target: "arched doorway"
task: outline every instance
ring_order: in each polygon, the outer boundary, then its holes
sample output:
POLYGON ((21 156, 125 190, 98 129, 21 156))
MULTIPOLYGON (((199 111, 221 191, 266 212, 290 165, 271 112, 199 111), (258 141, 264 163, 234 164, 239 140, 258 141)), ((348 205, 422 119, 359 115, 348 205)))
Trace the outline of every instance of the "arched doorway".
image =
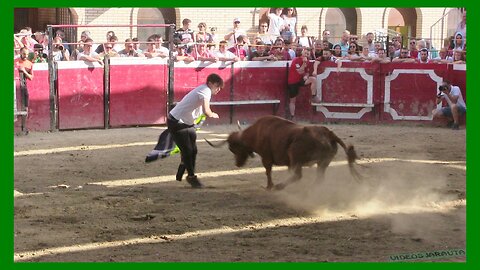
POLYGON ((323 30, 330 30, 332 40, 330 41, 333 43, 337 43, 340 41, 342 34, 344 30, 349 30, 351 34, 357 34, 357 13, 355 9, 351 8, 328 8, 325 15, 325 26, 323 30))
POLYGON ((417 20, 417 14, 415 9, 409 8, 391 8, 388 17, 388 26, 387 28, 401 33, 402 37, 403 45, 407 42, 409 37, 417 38, 417 26, 416 28, 417 20))
MULTIPOLYGON (((156 8, 139 8, 137 14, 137 20, 135 24, 175 24, 176 20, 175 8, 164 8, 160 9, 156 8)), ((163 36, 165 41, 168 41, 168 37, 170 33, 169 28, 149 27, 137 27, 137 36, 140 42, 146 41, 149 36, 153 34, 159 34, 163 36)), ((145 45, 140 47, 144 50, 145 45)))

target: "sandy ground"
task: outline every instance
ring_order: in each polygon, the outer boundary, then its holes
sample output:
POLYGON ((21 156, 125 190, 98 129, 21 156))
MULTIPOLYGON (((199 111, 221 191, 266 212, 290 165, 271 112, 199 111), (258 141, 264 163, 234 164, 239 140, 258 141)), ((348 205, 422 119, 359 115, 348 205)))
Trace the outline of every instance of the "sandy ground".
MULTIPOLYGON (((314 182, 315 168, 304 168, 304 179, 280 191, 265 191, 266 179, 259 157, 249 160, 245 168, 235 168, 232 155, 227 148, 213 149, 202 138, 223 139, 235 126, 205 126, 198 134, 199 152, 197 162, 198 175, 207 188, 199 190, 190 188, 185 181, 174 181, 179 159, 177 155, 148 164, 144 163, 145 156, 154 146, 163 127, 70 131, 51 133, 31 133, 26 136, 15 137, 14 170, 15 179, 14 228, 15 261, 169 261, 173 262, 194 261, 208 262, 229 261, 278 262, 299 261, 329 262, 334 261, 391 261, 401 254, 412 254, 466 248, 465 198, 466 186, 466 149, 465 130, 456 131, 438 127, 330 124, 330 128, 346 142, 354 144, 361 159, 357 168, 365 179, 359 184, 351 177, 345 164, 345 153, 339 150, 335 160, 327 170, 326 180, 320 184, 314 182)), ((275 184, 286 180, 289 172, 283 167, 276 167, 273 174, 275 184)), ((446 258, 428 257, 425 261, 466 261, 465 255, 446 258)))

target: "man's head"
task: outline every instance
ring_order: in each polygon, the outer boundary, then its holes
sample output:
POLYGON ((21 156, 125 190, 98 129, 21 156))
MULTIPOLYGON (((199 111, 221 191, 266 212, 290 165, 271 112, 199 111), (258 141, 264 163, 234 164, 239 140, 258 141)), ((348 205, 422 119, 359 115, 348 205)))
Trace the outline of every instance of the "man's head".
POLYGON ((115 35, 114 31, 108 31, 106 34, 106 40, 109 41, 111 40, 109 39, 113 36, 115 36, 115 35))
POLYGON ((399 58, 409 58, 409 50, 407 48, 403 47, 402 48, 400 51, 400 55, 399 58))
POLYGON ((240 19, 238 18, 234 18, 233 23, 234 27, 237 28, 240 26, 240 19))
POLYGON ((324 30, 322 33, 323 40, 328 40, 331 34, 329 30, 324 30))
POLYGON ((452 90, 451 89, 451 85, 450 81, 446 80, 445 79, 439 87, 439 91, 443 92, 448 91, 452 90))
POLYGON ((366 38, 369 45, 370 44, 373 42, 374 37, 373 33, 370 32, 366 34, 366 38))
POLYGON ((185 29, 188 29, 191 23, 191 20, 187 18, 186 18, 182 20, 182 24, 185 29))
POLYGON ((125 45, 125 50, 128 51, 134 50, 133 40, 131 38, 127 38, 125 41, 124 47, 125 45))
POLYGON ((212 90, 212 94, 217 94, 224 86, 224 82, 222 78, 217 74, 215 73, 211 73, 207 78, 206 85, 212 90))
POLYGON ((87 38, 84 43, 83 47, 85 52, 88 54, 90 52, 93 42, 94 41, 90 38, 87 38))
POLYGON ((424 48, 420 50, 420 60, 424 62, 428 60, 428 50, 425 48, 424 48))
POLYGON ((220 51, 224 51, 225 50, 227 45, 227 41, 223 40, 219 42, 219 49, 220 51))
POLYGON ((332 53, 330 49, 324 49, 322 52, 322 60, 326 61, 331 60, 332 53))
POLYGON ((342 34, 342 37, 341 38, 344 43, 348 42, 349 40, 350 35, 350 31, 346 30, 344 30, 342 34))
POLYGON ((382 48, 382 43, 377 41, 377 42, 374 43, 374 47, 376 52, 378 52, 379 49, 382 48))
POLYGON ((26 60, 28 59, 29 51, 29 49, 25 47, 22 47, 20 50, 20 56, 21 60, 25 61, 26 60))
POLYGON ((301 28, 301 31, 302 35, 306 35, 308 31, 308 27, 305 25, 304 24, 301 28))
POLYGON ((386 53, 385 49, 381 48, 379 50, 378 48, 377 54, 379 58, 384 58, 386 57, 386 53))

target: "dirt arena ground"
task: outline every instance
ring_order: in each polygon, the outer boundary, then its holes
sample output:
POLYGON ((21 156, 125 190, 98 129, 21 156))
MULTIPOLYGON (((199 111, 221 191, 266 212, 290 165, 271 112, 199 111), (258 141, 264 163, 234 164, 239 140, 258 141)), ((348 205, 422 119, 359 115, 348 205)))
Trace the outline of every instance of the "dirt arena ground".
MULTIPOLYGON (((265 191, 266 177, 259 158, 250 159, 245 168, 235 168, 232 154, 225 148, 213 149, 202 138, 223 139, 235 126, 204 126, 198 134, 197 172, 206 189, 191 189, 185 181, 179 182, 174 180, 179 159, 177 155, 148 164, 144 163, 145 156, 154 146, 163 127, 68 131, 53 133, 31 133, 26 136, 15 137, 14 153, 15 195, 14 199, 15 261, 93 261, 176 262, 193 261, 208 262, 229 261, 277 262, 300 261, 324 262, 339 261, 389 261, 399 259, 398 255, 466 248, 466 149, 465 130, 455 131, 441 127, 329 124, 330 128, 346 142, 354 144, 361 159, 357 168, 366 180, 358 184, 348 173, 345 153, 340 148, 335 160, 328 169, 325 182, 319 184, 314 182, 315 168, 304 168, 304 179, 280 191, 265 191)), ((276 167, 273 174, 275 184, 284 181, 289 175, 285 167, 276 167)), ((465 255, 444 258, 430 257, 422 261, 466 261, 465 255)))

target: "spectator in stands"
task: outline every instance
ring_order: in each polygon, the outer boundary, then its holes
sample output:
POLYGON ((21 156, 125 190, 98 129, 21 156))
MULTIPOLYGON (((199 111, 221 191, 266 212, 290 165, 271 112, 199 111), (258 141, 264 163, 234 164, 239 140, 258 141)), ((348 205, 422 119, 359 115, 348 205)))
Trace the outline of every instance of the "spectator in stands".
POLYGON ((376 56, 374 52, 370 52, 368 45, 369 44, 364 44, 366 45, 362 46, 362 50, 359 54, 361 62, 362 61, 364 61, 368 62, 372 60, 376 56))
POLYGON ((367 46, 370 53, 375 53, 376 51, 374 41, 373 43, 374 36, 372 32, 368 32, 365 37, 367 42, 365 45, 366 48, 367 46))
MULTIPOLYGON (((428 50, 426 42, 424 39, 421 39, 417 41, 417 47, 418 53, 417 58, 420 59, 420 52, 422 49, 426 49, 428 50)), ((429 57, 430 59, 430 55, 429 53, 429 57)))
POLYGON ((455 40, 454 38, 453 48, 450 48, 455 51, 456 50, 465 50, 465 40, 461 32, 456 32, 454 36, 455 40))
POLYGON ((261 41, 257 41, 256 45, 256 50, 251 53, 250 56, 250 60, 253 61, 263 61, 274 60, 274 55, 272 55, 270 54, 268 49, 263 42, 263 41, 259 40, 261 41))
POLYGON ((53 60, 56 61, 69 61, 70 59, 70 54, 68 50, 66 49, 62 43, 62 39, 58 36, 53 39, 52 50, 53 60))
POLYGON ((284 28, 281 32, 281 35, 284 40, 285 41, 289 41, 292 43, 296 42, 297 32, 297 27, 296 29, 297 21, 297 15, 296 11, 293 7, 289 7, 284 10, 282 15, 281 16, 284 22, 284 28))
POLYGON ((393 43, 389 43, 387 49, 388 47, 388 58, 389 56, 390 60, 392 60, 397 56, 395 56, 396 54, 396 49, 394 44, 393 43))
POLYGON ((133 40, 131 38, 127 38, 125 41, 124 47, 125 47, 124 49, 119 51, 118 53, 120 57, 143 57, 143 54, 138 53, 134 48, 133 40))
POLYGON ((225 40, 229 42, 228 43, 229 48, 234 46, 237 38, 241 35, 246 36, 247 36, 247 32, 240 28, 240 25, 241 23, 239 18, 235 18, 233 21, 233 27, 227 30, 227 34, 224 37, 225 40))
POLYGON ((401 37, 399 36, 395 36, 393 37, 392 38, 392 42, 394 46, 395 50, 394 55, 393 53, 392 59, 400 56, 400 52, 402 47, 401 37))
POLYGON ((288 77, 288 84, 289 106, 289 110, 290 114, 288 118, 291 120, 295 120, 296 97, 299 93, 299 89, 301 86, 310 85, 311 92, 312 96, 312 102, 320 102, 320 99, 316 95, 316 79, 314 76, 310 76, 308 69, 309 60, 308 59, 310 53, 308 48, 304 48, 300 57, 297 57, 293 59, 289 68, 288 77))
POLYGON ((392 60, 388 57, 387 56, 386 52, 384 48, 379 48, 377 52, 377 56, 371 59, 372 62, 385 63, 390 63, 391 61, 392 60))
POLYGON ((203 43, 213 43, 213 40, 210 33, 207 32, 207 26, 205 22, 200 22, 198 25, 198 29, 199 29, 196 35, 196 42, 203 43))
POLYGON ((48 55, 49 48, 48 43, 48 36, 46 33, 42 32, 34 32, 35 40, 36 40, 38 44, 42 45, 42 49, 43 53, 48 55))
POLYGON ((314 43, 314 53, 313 51, 314 58, 317 58, 322 57, 322 51, 324 48, 323 42, 319 39, 316 39, 314 43))
POLYGON ((177 62, 179 61, 183 61, 188 64, 196 60, 195 59, 192 55, 191 55, 186 52, 187 48, 187 45, 185 44, 178 44, 177 47, 177 51, 175 54, 175 61, 177 62))
POLYGON ((410 39, 409 42, 409 56, 412 58, 416 59, 418 58, 418 54, 417 43, 416 39, 410 39))
POLYGON ((137 37, 133 37, 135 38, 132 38, 134 50, 138 53, 140 54, 144 52, 139 48, 139 39, 137 37))
POLYGON ((260 38, 261 41, 265 44, 269 45, 273 44, 272 36, 267 32, 268 27, 268 23, 264 21, 262 22, 261 22, 259 26, 259 30, 256 36, 256 38, 260 38))
POLYGON ((434 47, 433 47, 431 43, 431 39, 430 38, 426 38, 425 41, 426 48, 429 50, 429 58, 432 59, 437 58, 438 56, 438 50, 434 47))
POLYGON ((19 50, 24 47, 25 47, 30 51, 28 52, 33 52, 34 47, 34 43, 35 44, 39 43, 34 39, 30 36, 32 35, 30 26, 25 28, 21 29, 19 33, 16 36, 16 48, 19 50))
POLYGON ((111 36, 109 40, 109 41, 108 45, 109 44, 113 46, 112 49, 113 51, 118 53, 118 51, 123 50, 122 45, 121 45, 116 42, 118 42, 118 38, 115 34, 114 36, 111 36))
POLYGON ((466 10, 464 10, 462 14, 462 19, 459 23, 457 27, 455 32, 457 33, 459 32, 461 33, 463 38, 466 38, 466 10))
POLYGON ((66 40, 66 35, 64 31, 65 30, 59 29, 58 28, 55 34, 56 37, 60 37, 62 42, 63 42, 63 47, 71 53, 71 49, 69 45, 70 44, 65 44, 68 43, 68 40, 66 40))
POLYGON ((431 63, 429 59, 429 53, 427 48, 421 48, 419 52, 419 56, 418 63, 431 63))
POLYGON ((455 64, 465 64, 466 62, 465 55, 463 51, 459 49, 455 50, 454 49, 453 55, 453 59, 452 63, 455 64))
POLYGON ((349 37, 349 41, 348 45, 349 44, 353 42, 357 43, 357 51, 360 52, 362 51, 362 46, 361 46, 358 44, 359 40, 358 41, 358 36, 356 35, 351 34, 349 37))
POLYGON ((150 36, 147 40, 147 47, 145 51, 142 53, 148 58, 152 58, 159 57, 164 58, 168 57, 168 54, 164 52, 157 50, 157 46, 158 42, 156 41, 154 37, 150 36))
POLYGON ((218 50, 214 52, 215 57, 219 60, 224 62, 229 61, 231 61, 236 62, 240 59, 231 52, 226 49, 227 43, 227 41, 223 40, 225 41, 220 41, 218 50))
POLYGON ((219 60, 215 53, 211 51, 208 49, 207 48, 206 44, 202 43, 197 43, 192 51, 191 55, 195 60, 202 61, 216 62, 219 60))
POLYGON ((46 63, 47 61, 47 56, 43 51, 43 45, 41 44, 35 44, 34 47, 34 51, 33 53, 29 53, 28 60, 33 63, 46 63))
MULTIPOLYGON (((285 49, 288 53, 290 57, 290 59, 294 59, 296 57, 296 53, 295 50, 292 49, 292 45, 291 41, 284 41, 285 47, 285 49)), ((312 59, 312 57, 309 57, 309 59, 312 59)), ((301 54, 301 51, 300 52, 301 54)))
POLYGON ((327 41, 329 45, 329 49, 332 49, 333 47, 333 45, 329 40, 331 33, 329 30, 324 30, 322 33, 322 38, 323 42, 327 41))
POLYGON ((195 42, 195 38, 194 31, 190 29, 191 20, 187 18, 184 18, 182 22, 182 27, 176 30, 174 34, 174 39, 177 40, 177 44, 179 42, 185 44, 193 42, 195 42))
POLYGON ((337 58, 337 59, 342 57, 342 49, 340 44, 335 44, 333 47, 332 55, 337 58))
POLYGON ((290 55, 285 47, 284 41, 280 38, 277 38, 273 46, 270 51, 270 54, 274 55, 274 60, 291 60, 290 55))
POLYGON ((341 40, 339 44, 340 44, 341 50, 341 55, 342 57, 346 56, 349 48, 349 42, 348 44, 350 37, 350 33, 348 30, 344 30, 342 34, 341 40))
POLYGON ((246 37, 242 35, 241 35, 237 37, 237 40, 234 47, 229 48, 228 51, 232 52, 234 55, 238 57, 240 61, 248 60, 247 53, 246 51, 243 47, 245 43, 245 41, 244 41, 246 37))
MULTIPOLYGON (((315 79, 318 73, 318 65, 323 62, 334 62, 334 64, 337 60, 337 58, 332 55, 332 50, 328 49, 324 49, 322 52, 322 57, 317 58, 314 62, 312 75, 315 79)), ((314 101, 315 99, 318 103, 320 101, 319 98, 314 98, 314 101)))
POLYGON ((301 34, 298 38, 298 43, 300 46, 305 47, 311 48, 313 44, 312 43, 311 37, 308 36, 308 28, 306 25, 302 25, 301 30, 301 34))
MULTIPOLYGON (((115 35, 114 31, 108 31, 106 34, 106 42, 110 42, 110 38, 115 35)), ((103 52, 104 50, 104 44, 100 44, 95 50, 96 53, 99 54, 103 52)))
POLYGON ((345 59, 352 61, 363 61, 363 59, 364 58, 360 57, 358 49, 359 48, 358 44, 354 41, 352 41, 351 43, 350 41, 349 48, 347 54, 344 58, 345 59))
POLYGON ((268 12, 269 24, 268 33, 272 36, 272 40, 274 38, 281 37, 281 31, 283 31, 285 27, 285 22, 281 16, 283 9, 281 8, 274 8, 274 10, 273 11, 271 7, 268 12))
POLYGON ((444 81, 439 88, 439 93, 437 96, 436 104, 440 104, 444 101, 446 102, 446 106, 444 106, 440 109, 435 109, 432 111, 433 119, 441 118, 445 118, 449 120, 448 126, 455 130, 459 130, 459 117, 466 113, 466 104, 463 98, 460 88, 457 86, 451 85, 450 81, 444 81))
POLYGON ((409 51, 407 48, 403 47, 400 52, 400 56, 392 59, 392 63, 415 63, 416 61, 416 59, 409 56, 409 51))
POLYGON ((216 43, 217 41, 216 33, 217 31, 217 27, 211 27, 210 30, 210 34, 212 42, 210 43, 216 43))
POLYGON ((381 48, 383 48, 382 42, 378 41, 377 40, 374 44, 374 53, 377 54, 378 54, 378 50, 381 48))
POLYGON ((114 47, 113 43, 105 43, 104 46, 104 52, 100 53, 99 55, 100 59, 104 59, 108 54, 108 57, 119 57, 119 54, 113 49, 114 47))
POLYGON ((77 60, 80 60, 88 62, 97 62, 102 65, 103 65, 103 61, 100 59, 99 54, 92 50, 93 39, 87 38, 83 46, 83 52, 80 52, 77 56, 77 60))
POLYGON ((437 63, 444 64, 453 62, 453 58, 450 56, 448 56, 448 50, 447 48, 443 48, 439 51, 438 55, 439 54, 436 58, 432 59, 432 62, 437 63))
POLYGON ((169 49, 163 46, 164 42, 163 41, 163 37, 159 34, 154 34, 150 36, 149 39, 153 39, 155 42, 155 51, 158 53, 160 53, 160 57, 164 58, 169 56, 169 49))

